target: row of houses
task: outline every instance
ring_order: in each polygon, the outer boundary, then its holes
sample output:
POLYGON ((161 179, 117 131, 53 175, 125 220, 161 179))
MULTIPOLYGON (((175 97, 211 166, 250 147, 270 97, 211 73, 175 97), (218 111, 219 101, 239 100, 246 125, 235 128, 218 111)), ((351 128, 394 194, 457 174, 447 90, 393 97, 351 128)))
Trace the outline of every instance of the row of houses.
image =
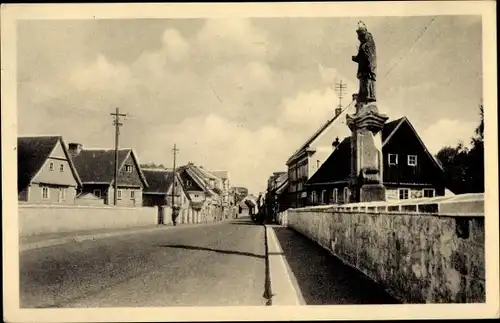
MULTIPOLYGON (((351 144, 351 134, 345 120, 346 109, 336 109, 334 116, 328 120, 296 151, 286 160, 287 171, 276 172, 269 176, 266 195, 266 209, 268 214, 274 214, 287 209, 314 205, 331 204, 338 204, 354 202, 350 189, 351 164, 355 159, 351 159, 354 148, 351 144)), ((386 188, 386 200, 393 200, 440 196, 452 193, 446 189, 443 174, 443 168, 439 161, 431 154, 407 117, 402 117, 385 124, 381 134, 382 138, 382 145, 383 165, 382 176, 383 184, 386 188)))
MULTIPOLYGON (((18 200, 22 203, 95 205, 114 205, 114 196, 115 149, 106 149, 84 148, 81 144, 75 143, 66 144, 61 136, 27 136, 18 138, 17 148, 18 158, 18 200)), ((117 197, 116 206, 135 207, 169 206, 204 217, 210 217, 216 220, 232 217, 237 207, 231 193, 229 171, 210 171, 191 163, 178 167, 175 172, 171 169, 156 169, 142 168, 134 150, 122 148, 118 150, 117 197)))

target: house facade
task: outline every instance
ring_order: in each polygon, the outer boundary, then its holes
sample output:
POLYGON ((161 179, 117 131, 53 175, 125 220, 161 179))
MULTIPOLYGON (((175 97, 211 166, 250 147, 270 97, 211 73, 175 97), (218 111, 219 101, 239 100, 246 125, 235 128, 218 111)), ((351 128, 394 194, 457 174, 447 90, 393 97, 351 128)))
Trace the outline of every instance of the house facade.
POLYGON ((150 169, 142 169, 144 175, 149 186, 143 191, 143 206, 176 206, 183 210, 185 209, 189 209, 190 202, 190 198, 185 190, 179 175, 179 173, 173 174, 172 170, 150 169), (172 189, 173 191, 173 205, 172 203, 172 189))
POLYGON ((308 191, 306 188, 307 181, 315 174, 330 155, 332 151, 332 146, 341 138, 348 136, 350 132, 346 124, 345 118, 341 118, 350 107, 349 105, 345 110, 336 109, 333 117, 325 122, 301 147, 290 156, 286 163, 288 170, 288 189, 289 199, 292 203, 294 207, 301 207, 307 205, 308 197, 308 191))
MULTIPOLYGON (((72 142, 69 146, 69 152, 78 173, 81 179, 82 185, 80 192, 81 195, 88 194, 92 194, 96 197, 103 200, 104 204, 110 205, 114 205, 114 193, 115 151, 112 149, 84 149, 82 145, 72 142)), ((131 149, 119 149, 118 152, 117 197, 117 205, 127 207, 138 207, 142 206, 142 199, 143 191, 148 185, 137 159, 135 152, 131 149)))
MULTIPOLYGON (((382 173, 383 183, 386 189, 386 201, 439 196, 445 195, 445 184, 443 176, 443 170, 440 164, 428 150, 407 118, 404 117, 385 124, 382 134, 383 169, 382 173)), ((330 204, 340 204, 352 202, 351 197, 350 177, 351 167, 351 137, 345 137, 336 147, 331 155, 307 183, 309 205, 330 204)))
POLYGON ((21 202, 31 203, 64 204, 74 204, 78 188, 81 184, 80 178, 71 159, 64 142, 61 136, 31 136, 29 137, 19 137, 17 142, 18 172, 18 200, 21 202))
POLYGON ((200 168, 192 163, 188 163, 187 165, 179 167, 179 176, 191 200, 191 207, 199 213, 203 222, 212 222, 222 218, 222 213, 221 196, 214 190, 218 190, 215 186, 216 182, 213 174, 207 177, 204 171, 200 170, 200 168))
POLYGON ((288 174, 287 172, 274 172, 272 176, 269 177, 265 199, 266 203, 266 211, 268 215, 272 219, 277 219, 275 218, 279 210, 279 196, 277 190, 283 186, 287 182, 288 174))

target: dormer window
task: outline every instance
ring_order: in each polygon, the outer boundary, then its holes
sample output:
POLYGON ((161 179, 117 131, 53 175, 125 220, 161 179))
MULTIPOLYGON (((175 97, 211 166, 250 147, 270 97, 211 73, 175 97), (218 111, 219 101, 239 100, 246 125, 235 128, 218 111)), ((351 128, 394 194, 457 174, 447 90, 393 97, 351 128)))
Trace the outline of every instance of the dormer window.
POLYGON ((125 165, 125 172, 131 173, 132 171, 132 166, 130 165, 125 165))
POLYGON ((408 155, 408 159, 407 160, 408 166, 416 166, 417 164, 417 156, 415 155, 408 155))
POLYGON ((389 165, 397 165, 398 163, 398 155, 396 154, 389 154, 388 157, 388 161, 389 165))

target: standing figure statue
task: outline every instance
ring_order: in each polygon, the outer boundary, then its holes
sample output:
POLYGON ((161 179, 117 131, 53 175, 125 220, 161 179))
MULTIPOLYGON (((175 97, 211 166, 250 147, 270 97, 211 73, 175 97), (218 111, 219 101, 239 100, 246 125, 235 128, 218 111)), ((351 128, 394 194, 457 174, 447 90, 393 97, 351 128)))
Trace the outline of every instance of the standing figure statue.
POLYGON ((376 93, 375 89, 377 64, 376 61, 376 49, 374 40, 372 34, 367 29, 365 24, 361 20, 358 24, 357 34, 360 44, 357 56, 353 56, 352 60, 358 63, 357 77, 360 83, 359 90, 357 97, 357 101, 361 103, 376 102, 376 93))

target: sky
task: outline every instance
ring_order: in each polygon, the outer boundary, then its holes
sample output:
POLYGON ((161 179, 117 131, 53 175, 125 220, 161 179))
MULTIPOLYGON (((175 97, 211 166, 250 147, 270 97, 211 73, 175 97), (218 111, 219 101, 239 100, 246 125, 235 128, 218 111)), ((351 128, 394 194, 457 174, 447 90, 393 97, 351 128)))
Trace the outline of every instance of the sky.
POLYGON ((17 32, 17 103, 19 135, 61 134, 66 142, 78 142, 89 148, 113 148, 114 130, 111 114, 117 107, 125 114, 120 132, 120 147, 134 148, 141 163, 172 164, 174 143, 178 146, 177 165, 193 162, 208 169, 230 171, 231 185, 247 187, 252 192, 265 191, 268 177, 274 172, 286 170, 285 162, 296 149, 333 114, 338 101, 333 85, 341 80, 348 85, 346 103, 352 93, 357 92, 356 65, 350 58, 357 53, 356 25, 359 20, 364 21, 376 41, 378 65, 377 97, 379 111, 388 114, 389 121, 406 115, 431 152, 436 153, 441 147, 462 141, 467 145, 479 120, 479 105, 482 99, 481 16, 416 16, 412 17, 371 17, 203 19, 32 20, 19 22, 17 32))

